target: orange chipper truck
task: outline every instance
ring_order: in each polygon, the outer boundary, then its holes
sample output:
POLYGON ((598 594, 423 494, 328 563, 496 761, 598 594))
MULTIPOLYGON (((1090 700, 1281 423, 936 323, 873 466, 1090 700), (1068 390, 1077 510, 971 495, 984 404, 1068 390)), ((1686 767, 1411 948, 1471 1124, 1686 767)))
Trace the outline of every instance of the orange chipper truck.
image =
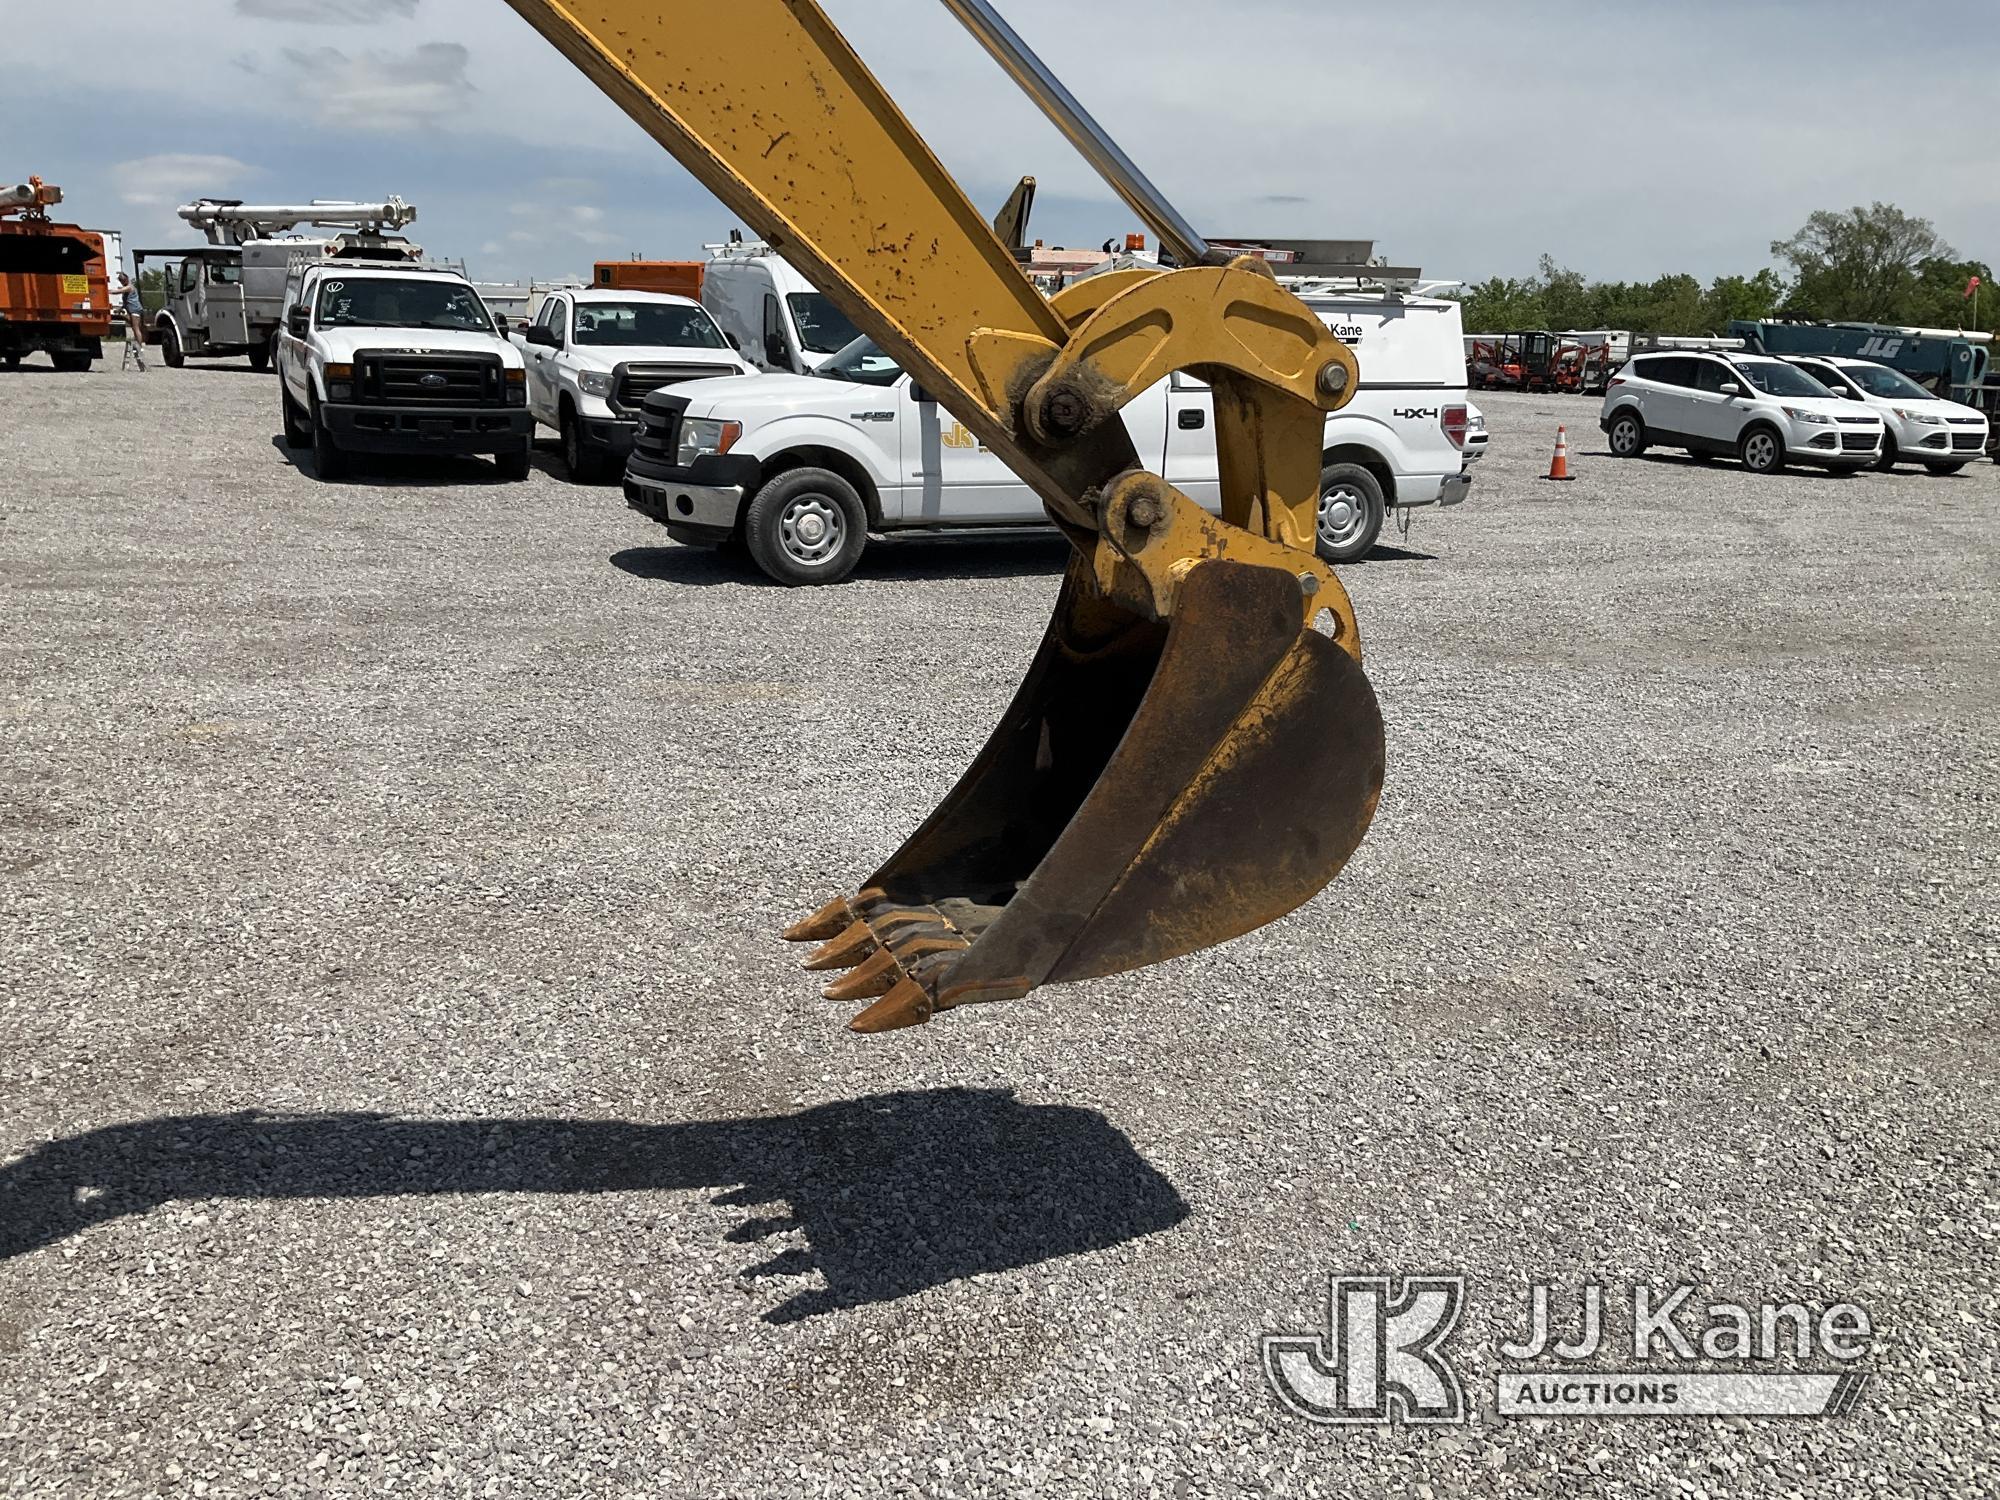
POLYGON ((58 370, 82 371, 102 355, 102 340, 111 332, 112 306, 102 236, 74 225, 50 222, 47 207, 62 200, 61 190, 32 177, 24 184, 0 186, 0 367, 12 370, 31 352, 47 351, 58 370))

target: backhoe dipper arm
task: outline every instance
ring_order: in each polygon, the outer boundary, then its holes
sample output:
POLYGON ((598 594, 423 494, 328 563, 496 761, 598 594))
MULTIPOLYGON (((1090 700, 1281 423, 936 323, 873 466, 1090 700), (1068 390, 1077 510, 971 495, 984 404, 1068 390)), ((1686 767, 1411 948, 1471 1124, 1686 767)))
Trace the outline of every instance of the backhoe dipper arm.
MULTIPOLYGON (((1382 730, 1345 591, 1313 550, 1323 416, 1353 392, 1354 356, 1255 259, 1097 276, 1046 300, 813 0, 513 0, 509 3, 1035 490, 1077 550, 1041 649, 994 736, 940 807, 873 876, 785 934, 824 942, 807 967, 852 969, 825 989, 830 999, 880 998, 851 1023, 864 1032, 915 1024, 957 1004, 1014 998, 1041 984, 1133 969, 1231 938, 1288 912, 1325 886, 1366 832, 1382 779, 1382 730), (1220 520, 1140 465, 1119 410, 1172 371, 1186 369, 1212 384, 1222 496, 1220 520)), ((1182 258, 1218 260, 984 0, 946 3, 1182 258)))

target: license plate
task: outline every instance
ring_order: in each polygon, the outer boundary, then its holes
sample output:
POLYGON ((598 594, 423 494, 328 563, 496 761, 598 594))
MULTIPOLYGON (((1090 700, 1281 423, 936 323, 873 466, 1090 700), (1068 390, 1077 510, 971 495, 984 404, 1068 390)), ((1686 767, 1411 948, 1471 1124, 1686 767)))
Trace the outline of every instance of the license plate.
POLYGON ((453 430, 453 423, 447 419, 426 419, 419 422, 419 436, 425 440, 439 440, 451 437, 453 430))

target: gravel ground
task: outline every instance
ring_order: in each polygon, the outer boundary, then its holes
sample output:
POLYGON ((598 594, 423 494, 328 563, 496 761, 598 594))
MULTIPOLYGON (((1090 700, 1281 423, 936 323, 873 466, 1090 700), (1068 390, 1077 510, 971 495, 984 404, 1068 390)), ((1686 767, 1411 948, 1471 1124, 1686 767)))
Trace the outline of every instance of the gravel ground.
POLYGON ((221 366, 0 380, 0 1492, 10 1496, 354 1495, 1992 1495, 1999 1492, 1995 1185, 2000 468, 1835 479, 1607 457, 1588 401, 1498 396, 1472 500, 1347 571, 1389 726, 1390 777, 1374 832, 1341 880, 1299 914, 1219 950, 875 1039, 852 1037, 775 932, 865 871, 927 812, 993 725, 1046 620, 1064 553, 1050 540, 884 544, 839 589, 780 591, 546 470, 509 487, 477 461, 404 464, 327 487, 286 457, 270 379, 221 366), (1494 1338, 1516 1331, 1529 1278, 1864 1302, 1884 1331, 1861 1404, 1841 1420, 1506 1420, 1493 1413, 1494 1338), (1456 1429, 1326 1428, 1285 1414, 1259 1374, 1257 1334, 1323 1328, 1328 1273, 1463 1271, 1471 1291, 1454 1347, 1477 1410, 1456 1429), (1541 484, 1557 421, 1568 421, 1577 483, 1541 484))

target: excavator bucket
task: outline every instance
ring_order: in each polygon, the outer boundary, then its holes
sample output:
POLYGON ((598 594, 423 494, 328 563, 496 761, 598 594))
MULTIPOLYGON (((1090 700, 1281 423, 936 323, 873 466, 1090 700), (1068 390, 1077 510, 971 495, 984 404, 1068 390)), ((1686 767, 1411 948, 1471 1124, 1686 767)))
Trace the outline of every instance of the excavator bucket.
POLYGON ((1040 984, 1118 973, 1231 939, 1301 906, 1337 872, 1366 831, 1383 777, 1383 731, 1341 587, 1312 551, 1324 422, 1359 379, 1354 357, 1258 258, 1211 249, 984 0, 943 1, 1160 239, 1171 261, 1109 273, 1045 297, 1019 264, 1032 185, 1025 180, 993 226, 979 213, 814 0, 509 0, 517 11, 849 317, 895 364, 1031 487, 1076 549, 1047 636, 999 727, 948 798, 869 879, 790 928, 787 937, 816 943, 806 967, 831 974, 829 998, 870 1002, 851 1023, 866 1032, 913 1025, 954 1006, 1019 997, 1040 984), (1145 467, 1121 413, 1175 370, 1189 370, 1213 389, 1221 517, 1211 517, 1145 467), (1333 616, 1332 636, 1312 628, 1316 609, 1333 616))
POLYGON ((848 969, 825 990, 838 1001, 878 997, 851 1022, 861 1032, 907 1027, 960 1004, 1016 998, 1042 983, 1096 977, 1163 961, 1240 935, 1291 911, 1320 891, 1362 840, 1383 781, 1383 728, 1374 695, 1355 657, 1300 621, 1298 578, 1278 568, 1218 560, 1198 563, 1186 576, 1170 623, 1148 621, 1098 594, 1081 564, 1073 564, 1038 656, 996 732, 942 805, 864 885, 791 928, 786 937, 819 943, 807 967, 848 969))

